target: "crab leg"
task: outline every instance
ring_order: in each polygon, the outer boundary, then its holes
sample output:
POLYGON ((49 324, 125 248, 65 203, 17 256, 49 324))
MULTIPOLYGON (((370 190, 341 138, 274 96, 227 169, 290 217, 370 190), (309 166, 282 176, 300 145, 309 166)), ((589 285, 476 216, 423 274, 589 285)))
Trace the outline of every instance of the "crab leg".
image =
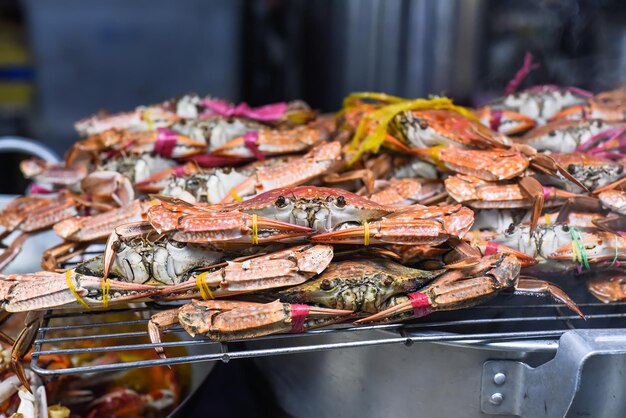
POLYGON ((212 151, 213 154, 223 156, 245 158, 256 158, 255 151, 251 148, 255 147, 263 156, 270 156, 291 153, 301 152, 322 141, 326 140, 326 132, 321 129, 304 126, 300 126, 289 130, 272 130, 264 129, 254 132, 249 132, 244 136, 237 137, 212 151))
POLYGON ((191 280, 175 285, 162 288, 159 293, 167 298, 189 298, 189 291, 198 296, 198 292, 206 292, 210 298, 226 297, 232 295, 301 284, 313 276, 322 272, 329 264, 333 257, 333 247, 325 245, 313 245, 296 247, 239 262, 229 261, 226 266, 212 272, 201 273, 197 275, 195 280, 191 280))
POLYGON ((199 323, 195 320, 197 305, 191 304, 185 305, 179 312, 179 320, 185 329, 193 335, 197 332, 201 332, 214 340, 223 341, 257 337, 267 335, 286 332, 299 333, 309 329, 320 327, 345 320, 354 313, 349 310, 330 309, 298 304, 291 304, 276 301, 269 303, 237 308, 209 317, 210 323, 199 323))
POLYGON ((57 235, 66 240, 77 241, 90 241, 105 238, 113 231, 116 226, 127 223, 134 222, 141 220, 142 213, 150 207, 149 203, 138 200, 134 200, 128 205, 107 212, 92 216, 69 218, 57 223, 53 228, 57 235))
MULTIPOLYGON (((65 273, 42 272, 31 275, 17 275, 4 298, 4 309, 9 312, 21 312, 48 309, 63 306, 105 307, 110 304, 122 303, 148 297, 155 293, 155 286, 128 283, 115 280, 106 281, 101 278, 81 275, 70 270, 65 273), (92 292, 97 292, 98 296, 94 297, 92 292), (24 276, 32 278, 24 280, 24 276)), ((6 276, 11 281, 12 275, 6 276)))
POLYGON ((24 243, 30 234, 23 232, 15 238, 7 248, 0 255, 0 272, 12 261, 18 256, 22 248, 24 243))
POLYGON ((23 366, 22 359, 30 349, 30 348, 41 325, 43 320, 43 312, 29 312, 26 317, 25 326, 19 334, 14 343, 11 352, 11 366, 22 384, 29 392, 32 392, 29 380, 26 374, 23 366))
POLYGON ((457 206, 453 207, 420 208, 413 210, 391 215, 378 221, 321 234, 314 235, 311 241, 320 243, 375 244, 381 243, 410 245, 415 244, 436 245, 445 242, 450 236, 461 237, 467 232, 473 223, 473 212, 469 209, 457 206))
POLYGON ((604 303, 610 303, 626 299, 626 276, 622 275, 616 275, 609 277, 597 277, 587 280, 587 288, 591 294, 604 303))
POLYGON ((241 198, 261 193, 282 187, 299 185, 325 173, 332 167, 335 162, 340 160, 341 156, 341 145, 336 141, 327 143, 323 143, 315 147, 308 153, 300 158, 295 159, 282 165, 271 167, 260 167, 255 174, 232 189, 231 193, 224 198, 220 203, 230 203, 234 202, 237 196, 241 198))

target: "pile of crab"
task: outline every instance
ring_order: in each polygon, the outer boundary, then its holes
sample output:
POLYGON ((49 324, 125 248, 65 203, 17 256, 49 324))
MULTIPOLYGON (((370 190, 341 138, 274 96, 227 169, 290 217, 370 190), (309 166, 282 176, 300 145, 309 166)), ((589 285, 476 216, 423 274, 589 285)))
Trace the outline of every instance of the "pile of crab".
MULTIPOLYGON (((125 114, 96 116, 77 124, 78 131, 92 136, 75 143, 61 167, 28 160, 22 167, 39 184, 33 189, 57 194, 19 198, 0 214, 0 222, 8 232, 19 229, 25 234, 51 226, 66 242, 44 253, 42 273, 6 275, 0 278, 0 299, 5 312, 30 311, 29 320, 16 342, 11 359, 19 371, 19 358, 27 352, 44 310, 56 308, 105 309, 115 304, 159 300, 183 300, 181 307, 154 315, 147 328, 153 341, 159 341, 162 328, 179 322, 188 333, 221 341, 308 330, 337 323, 370 324, 404 321, 437 311, 462 309, 480 304, 505 290, 520 295, 549 295, 582 316, 576 304, 557 285, 535 278, 549 272, 572 272, 588 277, 587 287, 599 300, 610 302, 626 298, 626 278, 619 265, 626 259, 626 240, 622 234, 626 209, 623 160, 626 148, 626 89, 594 94, 572 87, 538 86, 514 93, 514 82, 506 95, 478 109, 459 107, 446 98, 406 99, 374 92, 349 95, 337 117, 318 116, 301 102, 255 108, 192 95, 125 114), (68 270, 60 267, 96 241, 104 245, 103 253, 68 270), (165 169, 154 169, 150 159, 166 163, 165 169)), ((19 251, 20 240, 5 250, 4 265, 19 251)))

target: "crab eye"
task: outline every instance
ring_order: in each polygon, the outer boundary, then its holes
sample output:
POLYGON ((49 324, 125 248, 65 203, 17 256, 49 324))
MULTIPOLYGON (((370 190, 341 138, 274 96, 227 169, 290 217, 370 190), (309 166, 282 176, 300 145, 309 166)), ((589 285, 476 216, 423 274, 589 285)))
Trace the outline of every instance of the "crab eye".
POLYGON ((282 208, 286 206, 287 204, 286 198, 283 196, 279 196, 275 202, 275 205, 280 208, 282 208))
POLYGON ((176 248, 185 248, 187 245, 188 244, 184 242, 174 241, 176 240, 173 240, 169 241, 169 244, 176 248))
POLYGON ((556 132, 553 130, 551 131, 547 134, 551 137, 552 137, 556 136, 556 132))
POLYGON ((346 204, 345 198, 343 196, 339 196, 336 201, 336 205, 339 207, 344 207, 346 204))
POLYGON ((187 182, 187 188, 192 189, 197 189, 200 185, 200 183, 198 179, 189 179, 187 182))
POLYGON ((423 130, 427 129, 429 126, 427 122, 423 120, 419 120, 418 125, 419 123, 419 127, 423 130))
POLYGON ((334 283, 331 281, 327 279, 325 279, 321 282, 320 287, 323 290, 329 290, 333 288, 334 287, 334 283))

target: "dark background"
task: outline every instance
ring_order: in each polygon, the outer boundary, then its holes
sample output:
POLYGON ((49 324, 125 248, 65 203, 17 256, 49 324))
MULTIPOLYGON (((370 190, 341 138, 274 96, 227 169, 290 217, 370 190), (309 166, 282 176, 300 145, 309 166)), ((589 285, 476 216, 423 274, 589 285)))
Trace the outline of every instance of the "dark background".
POLYGON ((473 104, 499 94, 521 64, 525 52, 530 50, 543 65, 525 83, 559 83, 597 90, 612 88, 626 78, 626 2, 605 0, 574 1, 456 0, 247 0, 216 1, 196 0, 52 0, 1 0, 0 9, 0 134, 18 134, 37 138, 62 153, 76 138, 72 125, 75 120, 101 110, 122 111, 192 91, 256 104, 300 98, 323 111, 336 111, 346 93, 362 90, 381 91, 411 97, 445 93, 463 104, 473 104), (7 94, 7 85, 24 89, 21 95, 7 94))

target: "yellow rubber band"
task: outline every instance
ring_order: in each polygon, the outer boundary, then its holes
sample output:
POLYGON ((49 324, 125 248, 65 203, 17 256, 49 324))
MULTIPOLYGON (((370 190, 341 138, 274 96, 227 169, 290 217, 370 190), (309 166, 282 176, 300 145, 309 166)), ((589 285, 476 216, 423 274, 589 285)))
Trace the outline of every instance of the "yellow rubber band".
POLYGON ((67 284, 70 291, 77 301, 87 309, 90 309, 90 307, 82 298, 78 293, 75 287, 75 285, 71 277, 71 270, 67 270, 65 275, 67 284))
POLYGON ((432 160, 435 165, 439 168, 446 171, 450 171, 449 170, 445 164, 441 159, 440 156, 441 152, 444 147, 445 146, 439 145, 428 148, 428 154, 429 156, 432 160))
POLYGON ((110 294, 110 279, 108 278, 102 278, 102 300, 103 306, 104 308, 108 308, 109 304, 110 294))
POLYGON ((242 202, 243 200, 236 192, 235 190, 231 190, 229 194, 231 195, 236 202, 242 202))
POLYGON ((383 143, 389 126, 396 115, 404 111, 427 109, 445 109, 454 111, 471 120, 477 123, 477 129, 482 129, 487 130, 469 109, 454 105, 452 101, 448 98, 440 97, 441 98, 423 99, 418 99, 406 101, 395 102, 374 111, 363 116, 348 148, 348 154, 352 154, 348 163, 350 165, 357 161, 364 152, 369 152, 378 153, 380 147, 383 143))
POLYGON ((150 109, 143 110, 142 117, 146 123, 147 127, 148 132, 149 131, 153 130, 154 126, 154 123, 150 115, 149 110, 150 109))
POLYGON ((552 223, 552 221, 550 215, 546 213, 545 218, 545 224, 547 225, 551 225, 552 223))
POLYGON ((214 297, 211 291, 209 286, 206 283, 204 279, 209 273, 210 272, 206 272, 202 273, 196 277, 196 283, 200 291, 201 296, 203 300, 210 300, 214 299, 214 297))
POLYGON ((252 238, 252 244, 257 245, 259 244, 258 228, 258 224, 257 215, 253 213, 252 218, 252 235, 251 240, 252 238))
POLYGON ((364 240, 363 244, 367 247, 370 243, 370 233, 369 224, 367 220, 365 220, 363 224, 364 230, 364 240))

